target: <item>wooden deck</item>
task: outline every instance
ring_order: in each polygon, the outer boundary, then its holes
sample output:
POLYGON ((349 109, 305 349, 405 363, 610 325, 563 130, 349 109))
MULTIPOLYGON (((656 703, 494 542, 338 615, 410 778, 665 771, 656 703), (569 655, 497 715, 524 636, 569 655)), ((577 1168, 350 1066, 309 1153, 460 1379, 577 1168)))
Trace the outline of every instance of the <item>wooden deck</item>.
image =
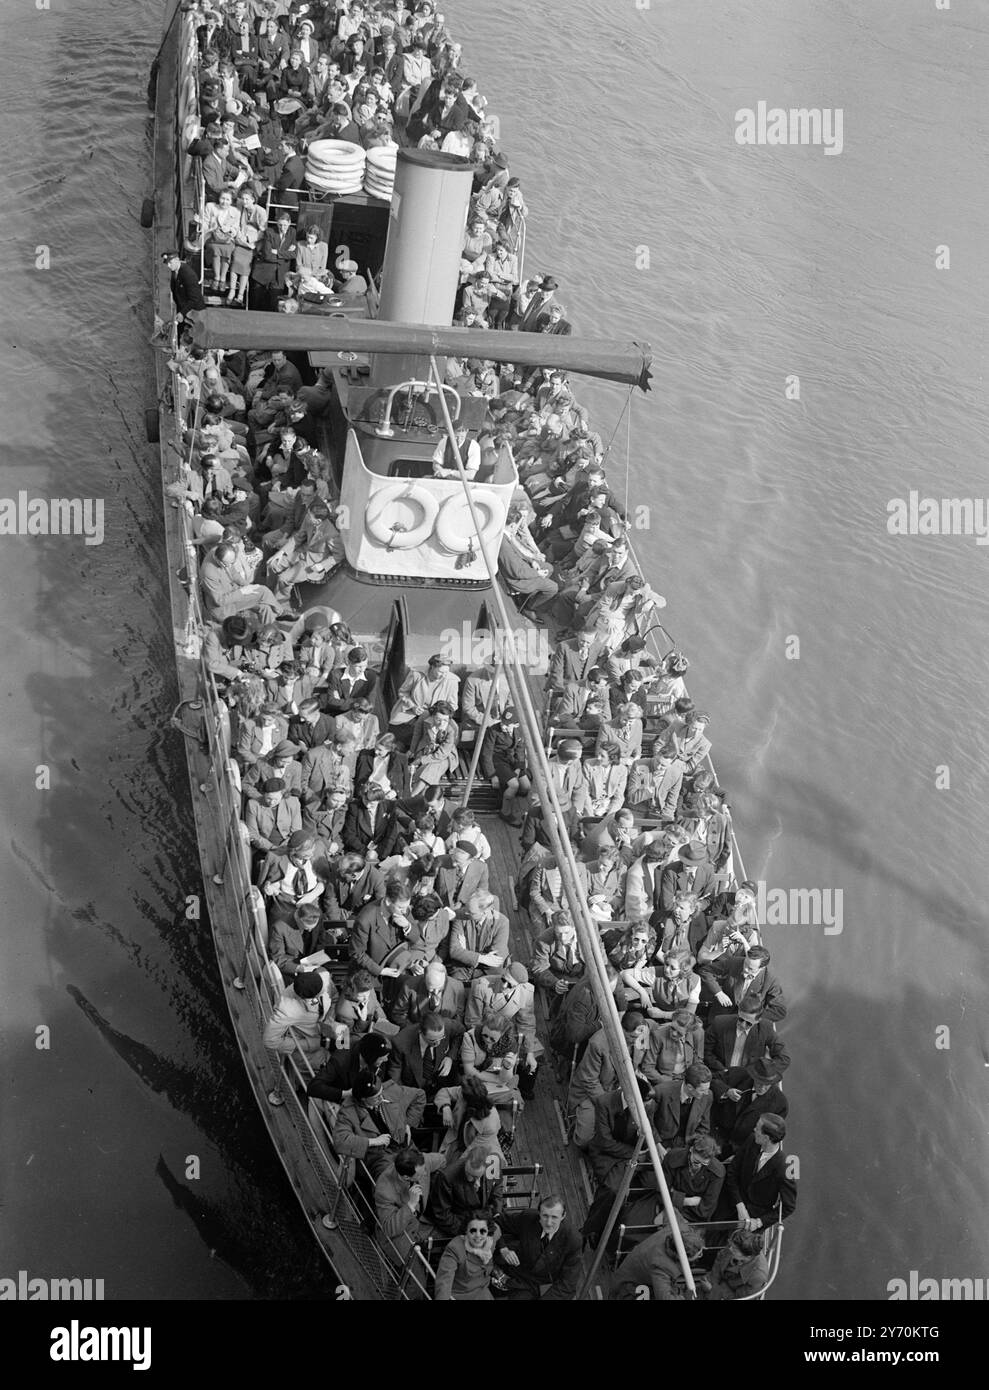
MULTIPOLYGON (((518 1164, 539 1163, 544 1168, 539 1178, 540 1194, 558 1193, 564 1197, 569 1220, 578 1228, 583 1224, 588 1205, 589 1192, 580 1153, 564 1139, 563 1124, 566 1090, 557 1080, 547 1038, 547 1016, 541 992, 537 990, 536 1014, 538 1034, 547 1050, 539 1069, 535 1097, 526 1102, 518 1122, 512 1162, 518 1164)), ((496 814, 474 811, 491 847, 490 884, 510 922, 512 958, 528 966, 534 947, 534 932, 527 913, 514 907, 514 882, 520 860, 519 831, 512 829, 496 814)))

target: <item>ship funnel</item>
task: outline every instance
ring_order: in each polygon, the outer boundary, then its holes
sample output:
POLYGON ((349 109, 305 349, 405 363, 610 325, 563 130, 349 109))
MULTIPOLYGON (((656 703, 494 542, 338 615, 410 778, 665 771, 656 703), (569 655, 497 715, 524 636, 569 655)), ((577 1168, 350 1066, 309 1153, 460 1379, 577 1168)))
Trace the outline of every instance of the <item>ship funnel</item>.
MULTIPOLYGON (((398 152, 382 281, 378 318, 392 323, 450 327, 459 283, 459 271, 475 167, 458 156, 430 150, 402 149, 398 152)), ((374 356, 371 379, 374 385, 385 386, 409 379, 427 380, 429 373, 429 356, 374 356)))

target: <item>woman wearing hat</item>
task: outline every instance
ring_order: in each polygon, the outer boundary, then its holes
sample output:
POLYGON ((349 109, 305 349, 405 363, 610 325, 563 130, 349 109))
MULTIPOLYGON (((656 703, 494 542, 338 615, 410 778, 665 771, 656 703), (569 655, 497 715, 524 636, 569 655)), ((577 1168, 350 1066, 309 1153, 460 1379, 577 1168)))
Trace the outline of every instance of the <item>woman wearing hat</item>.
POLYGON ((316 24, 308 15, 301 19, 296 27, 294 38, 295 46, 302 56, 302 60, 307 69, 312 69, 319 57, 319 47, 315 37, 316 24))

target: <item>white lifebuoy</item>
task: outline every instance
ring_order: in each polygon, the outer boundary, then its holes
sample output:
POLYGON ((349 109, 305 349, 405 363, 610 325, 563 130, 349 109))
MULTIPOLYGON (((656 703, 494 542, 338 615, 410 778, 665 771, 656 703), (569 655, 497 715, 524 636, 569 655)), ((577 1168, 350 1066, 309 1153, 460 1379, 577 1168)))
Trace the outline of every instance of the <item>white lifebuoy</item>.
POLYGON ((365 524, 368 534, 380 544, 392 549, 404 550, 417 548, 432 534, 439 510, 439 502, 428 489, 413 482, 403 481, 383 488, 371 497, 365 516, 365 524), (406 519, 409 509, 421 510, 421 519, 416 523, 409 525, 406 519))
MULTIPOLYGON (((447 499, 440 511, 436 527, 436 539, 446 550, 459 554, 466 553, 476 538, 473 520, 466 495, 462 492, 447 499)), ((471 498, 482 519, 481 537, 485 546, 490 547, 499 539, 505 523, 506 515, 504 504, 498 495, 486 489, 479 489, 472 486, 471 498)))

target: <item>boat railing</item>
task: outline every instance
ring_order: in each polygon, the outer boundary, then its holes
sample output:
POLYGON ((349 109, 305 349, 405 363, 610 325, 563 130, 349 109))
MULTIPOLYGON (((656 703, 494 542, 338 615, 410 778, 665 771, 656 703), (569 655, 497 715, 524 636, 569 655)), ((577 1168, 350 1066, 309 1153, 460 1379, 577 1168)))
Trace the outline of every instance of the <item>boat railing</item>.
MULTIPOLYGON (((781 1251, 783 1225, 778 1222, 765 1230, 764 1247, 769 1273, 766 1283, 757 1291, 732 1300, 736 1302, 749 1301, 762 1301, 775 1280, 779 1268, 781 1251)), ((704 1250, 708 1252, 723 1248, 723 1244, 713 1244, 706 1240, 707 1233, 714 1231, 733 1231, 739 1228, 737 1220, 692 1223, 694 1230, 703 1230, 705 1234, 704 1250)), ((617 1253, 629 1253, 621 1248, 626 1236, 637 1236, 639 1241, 655 1234, 658 1229, 655 1225, 622 1225, 617 1228, 617 1253)))

